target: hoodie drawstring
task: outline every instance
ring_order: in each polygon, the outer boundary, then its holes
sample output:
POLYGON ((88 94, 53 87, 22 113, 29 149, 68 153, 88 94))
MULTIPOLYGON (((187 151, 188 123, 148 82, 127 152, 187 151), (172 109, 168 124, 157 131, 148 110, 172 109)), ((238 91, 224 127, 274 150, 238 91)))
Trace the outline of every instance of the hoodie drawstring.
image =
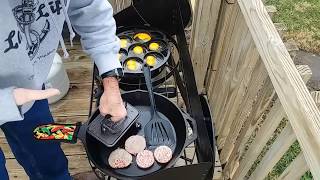
MULTIPOLYGON (((69 54, 66 48, 62 34, 59 32, 56 20, 50 8, 49 2, 46 0, 45 0, 46 4, 46 9, 48 10, 49 14, 50 17, 53 23, 53 25, 55 29, 56 33, 59 38, 59 42, 63 51, 64 55, 64 59, 65 59, 69 58, 69 54)), ((68 28, 70 36, 70 43, 72 47, 73 45, 73 39, 75 36, 75 34, 72 28, 72 26, 69 18, 67 14, 67 9, 65 3, 64 5, 64 0, 60 0, 60 1, 62 5, 63 11, 68 28)), ((67 5, 68 7, 68 4, 67 5)))
MULTIPOLYGON (((67 8, 69 4, 67 3, 67 6, 65 5, 64 0, 60 0, 60 1, 62 5, 63 11, 65 18, 68 28, 70 41, 71 47, 73 47, 73 40, 75 36, 75 34, 72 27, 70 19, 67 13, 67 8)), ((68 2, 68 0, 66 1, 68 2)))

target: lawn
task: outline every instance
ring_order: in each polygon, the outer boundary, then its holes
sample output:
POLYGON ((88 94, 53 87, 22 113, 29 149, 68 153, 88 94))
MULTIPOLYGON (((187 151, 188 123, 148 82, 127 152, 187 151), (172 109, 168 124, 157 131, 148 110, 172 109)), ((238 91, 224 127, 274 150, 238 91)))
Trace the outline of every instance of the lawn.
POLYGON ((300 49, 310 52, 320 54, 320 0, 266 0, 266 5, 272 5, 276 6, 277 10, 278 10, 274 17, 274 22, 281 23, 285 24, 289 30, 283 35, 285 40, 291 39, 295 40, 298 44, 300 49))

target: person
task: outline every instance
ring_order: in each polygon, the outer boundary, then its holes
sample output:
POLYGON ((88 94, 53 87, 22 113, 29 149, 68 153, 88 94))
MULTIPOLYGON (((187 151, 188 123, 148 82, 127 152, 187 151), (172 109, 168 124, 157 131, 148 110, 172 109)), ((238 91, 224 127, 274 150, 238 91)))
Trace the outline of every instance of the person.
MULTIPOLYGON (((45 143, 34 140, 32 132, 34 128, 40 124, 52 123, 53 119, 48 107, 47 98, 59 94, 57 89, 44 89, 43 85, 50 69, 59 44, 63 50, 65 59, 68 55, 61 33, 65 22, 69 30, 71 43, 75 34, 73 28, 81 37, 81 41, 84 51, 88 53, 98 68, 104 87, 104 92, 101 97, 99 109, 102 115, 111 114, 113 121, 119 121, 126 116, 126 110, 122 101, 118 84, 118 77, 121 76, 122 68, 117 56, 120 46, 119 40, 116 36, 116 26, 111 5, 105 0, 5 0, 0 2, 1 7, 0 18, 0 124, 3 131, 13 153, 19 163, 24 169, 31 180, 68 180, 72 179, 68 171, 67 159, 58 143, 45 143)), ((9 180, 5 164, 5 156, 0 149, 0 180, 9 180)), ((84 180, 86 176, 80 175, 84 180)))

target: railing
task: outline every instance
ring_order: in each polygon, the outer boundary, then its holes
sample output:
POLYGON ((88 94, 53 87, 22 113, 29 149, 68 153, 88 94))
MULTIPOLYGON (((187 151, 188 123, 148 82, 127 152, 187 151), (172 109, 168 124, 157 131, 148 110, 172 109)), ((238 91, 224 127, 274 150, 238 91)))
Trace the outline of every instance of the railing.
POLYGON ((223 165, 223 172, 226 179, 250 179, 254 180, 275 178, 286 179, 298 179, 310 169, 314 179, 320 179, 320 114, 316 105, 319 101, 319 92, 312 92, 312 97, 305 84, 311 77, 312 72, 308 66, 303 65, 295 66, 264 5, 261 0, 240 0, 236 1, 228 0, 197 0, 195 4, 195 15, 193 25, 191 49, 199 90, 207 93, 210 104, 214 114, 217 143, 220 154, 220 160, 223 165), (282 170, 274 175, 274 169, 282 165, 282 170), (289 156, 288 153, 294 154, 289 161, 281 165, 289 156))

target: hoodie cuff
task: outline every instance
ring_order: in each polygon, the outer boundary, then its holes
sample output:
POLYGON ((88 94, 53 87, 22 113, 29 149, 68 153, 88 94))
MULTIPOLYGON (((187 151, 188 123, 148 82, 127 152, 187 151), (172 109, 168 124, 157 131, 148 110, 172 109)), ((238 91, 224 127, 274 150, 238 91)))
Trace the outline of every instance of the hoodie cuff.
POLYGON ((118 59, 118 54, 112 53, 105 53, 107 54, 102 53, 101 54, 97 54, 92 57, 99 71, 99 74, 100 76, 105 73, 115 69, 122 68, 122 66, 119 60, 118 59))
POLYGON ((0 124, 2 124, 6 122, 13 121, 23 120, 24 119, 23 114, 22 114, 20 109, 17 105, 13 94, 13 89, 14 91, 15 87, 8 87, 10 88, 0 89, 0 124))

